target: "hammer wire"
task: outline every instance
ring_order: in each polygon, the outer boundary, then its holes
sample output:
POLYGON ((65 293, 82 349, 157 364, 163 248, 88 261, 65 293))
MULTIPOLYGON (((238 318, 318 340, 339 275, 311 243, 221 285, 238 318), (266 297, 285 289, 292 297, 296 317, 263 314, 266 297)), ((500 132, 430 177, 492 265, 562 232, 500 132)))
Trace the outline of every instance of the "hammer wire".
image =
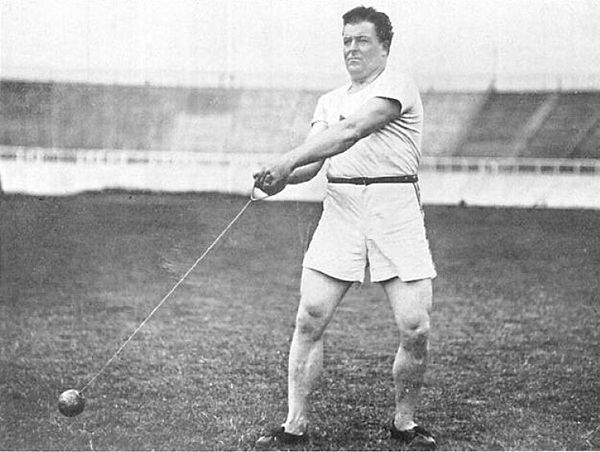
POLYGON ((80 392, 83 393, 96 379, 117 357, 132 339, 138 333, 154 314, 166 301, 195 268, 215 246, 219 241, 242 215, 250 205, 252 202, 259 201, 267 197, 255 197, 253 188, 250 198, 238 213, 212 243, 179 280, 154 308, 131 334, 112 356, 108 360, 103 366, 83 387, 80 392))

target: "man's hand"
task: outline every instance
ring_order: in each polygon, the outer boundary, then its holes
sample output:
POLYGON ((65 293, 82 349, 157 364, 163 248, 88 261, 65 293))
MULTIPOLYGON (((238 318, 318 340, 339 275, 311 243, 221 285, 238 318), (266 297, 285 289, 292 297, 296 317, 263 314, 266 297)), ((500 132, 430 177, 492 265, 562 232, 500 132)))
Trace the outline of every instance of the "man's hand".
POLYGON ((255 181, 255 186, 264 192, 271 196, 278 193, 284 189, 287 184, 288 179, 293 169, 286 161, 283 156, 266 165, 260 170, 253 174, 255 181))

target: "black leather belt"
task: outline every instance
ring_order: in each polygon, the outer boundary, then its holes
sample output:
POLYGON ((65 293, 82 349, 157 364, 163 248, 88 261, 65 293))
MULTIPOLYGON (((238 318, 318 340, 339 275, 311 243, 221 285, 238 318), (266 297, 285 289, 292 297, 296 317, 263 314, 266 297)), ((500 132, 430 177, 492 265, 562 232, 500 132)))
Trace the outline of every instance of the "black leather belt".
POLYGON ((349 184, 360 185, 368 185, 376 183, 414 183, 418 182, 418 175, 404 175, 402 176, 395 176, 373 177, 354 177, 350 178, 334 177, 327 177, 329 183, 349 184))

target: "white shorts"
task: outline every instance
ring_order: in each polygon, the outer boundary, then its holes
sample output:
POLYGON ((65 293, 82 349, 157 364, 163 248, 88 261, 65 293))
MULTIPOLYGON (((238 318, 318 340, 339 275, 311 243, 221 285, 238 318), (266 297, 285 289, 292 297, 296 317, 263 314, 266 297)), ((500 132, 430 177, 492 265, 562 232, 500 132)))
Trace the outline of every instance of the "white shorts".
POLYGON ((366 268, 369 268, 371 281, 383 281, 397 276, 404 281, 410 281, 435 277, 436 273, 426 236, 423 214, 420 203, 417 186, 410 183, 388 183, 364 185, 340 184, 329 183, 323 206, 323 213, 303 261, 303 266, 319 271, 339 280, 364 282, 366 268))

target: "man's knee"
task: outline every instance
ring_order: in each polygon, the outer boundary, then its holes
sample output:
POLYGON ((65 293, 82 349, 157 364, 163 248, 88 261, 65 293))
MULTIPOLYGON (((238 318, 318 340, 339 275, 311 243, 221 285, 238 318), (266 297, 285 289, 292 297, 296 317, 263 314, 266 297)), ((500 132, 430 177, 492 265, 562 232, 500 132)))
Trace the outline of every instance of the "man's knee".
POLYGON ((418 347, 421 343, 426 343, 430 332, 430 315, 425 309, 406 312, 400 319, 398 326, 402 342, 407 344, 413 344, 418 347))
POLYGON ((335 279, 317 271, 306 268, 303 271, 301 289, 301 298, 296 319, 296 334, 306 337, 312 340, 316 340, 320 339, 336 307, 352 283, 335 279))
POLYGON ((308 337, 313 340, 317 340, 321 337, 326 325, 327 319, 327 310, 322 303, 315 302, 301 301, 296 318, 296 330, 300 335, 308 337))
POLYGON ((396 290, 390 293, 394 307, 394 312, 399 330, 403 338, 410 339, 416 339, 422 337, 427 337, 430 330, 430 313, 432 306, 432 292, 431 281, 427 279, 407 283, 397 282, 396 290))
POLYGON ((430 325, 430 318, 429 314, 425 309, 420 311, 407 313, 398 324, 400 335, 400 348, 409 354, 412 358, 418 362, 424 362, 428 352, 430 325))

